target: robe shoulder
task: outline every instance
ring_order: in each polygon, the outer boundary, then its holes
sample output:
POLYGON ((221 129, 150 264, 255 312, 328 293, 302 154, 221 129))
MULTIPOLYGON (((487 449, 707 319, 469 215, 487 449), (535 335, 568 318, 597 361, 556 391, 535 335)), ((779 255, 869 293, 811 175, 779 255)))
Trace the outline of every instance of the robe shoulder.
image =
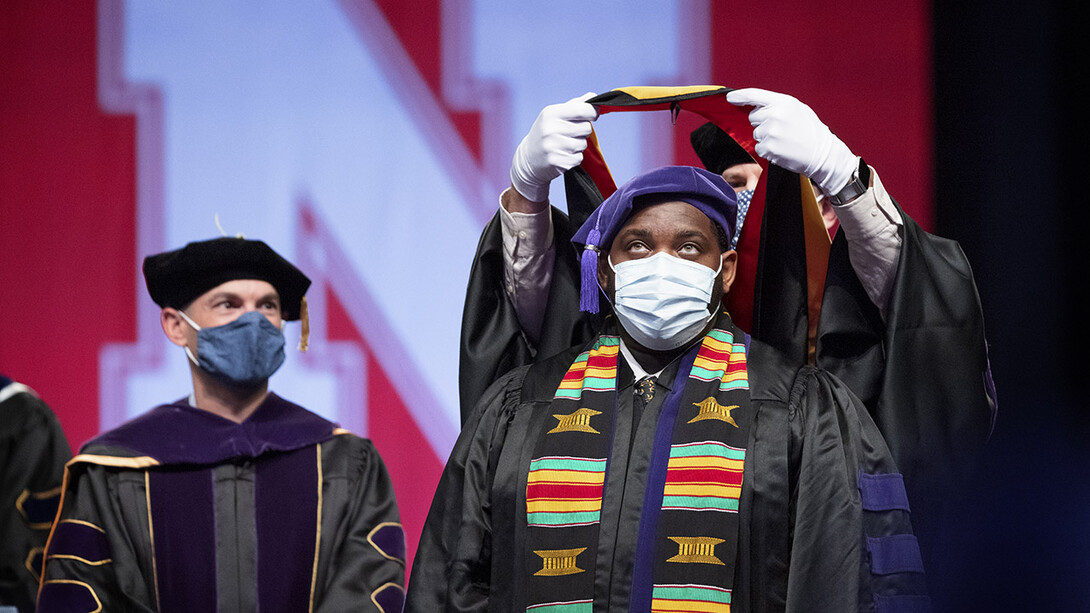
POLYGON ((0 459, 0 497, 5 503, 0 513, 0 580, 0 603, 11 605, 22 611, 33 610, 42 561, 42 552, 60 500, 60 490, 65 464, 72 454, 60 424, 50 407, 31 389, 0 376, 0 459))
POLYGON ((510 562, 515 553, 513 542, 515 519, 509 499, 514 496, 518 462, 516 458, 526 444, 528 415, 538 408, 547 407, 561 378, 579 349, 573 348, 540 364, 519 366, 501 376, 485 390, 465 423, 446 464, 434 496, 414 560, 405 610, 411 612, 478 610, 506 610, 511 597, 510 562))
POLYGON ((554 233, 553 247, 556 251, 542 329, 537 342, 532 342, 522 331, 514 305, 509 298, 503 285, 502 233, 498 212, 482 231, 470 274, 461 324, 459 368, 459 391, 462 421, 466 422, 487 388, 510 370, 544 360, 574 344, 580 344, 590 340, 601 319, 578 310, 580 279, 577 254, 570 241, 573 231, 572 223, 562 211, 553 207, 551 211, 554 233))
POLYGON ((99 436, 85 444, 76 460, 94 463, 104 457, 147 458, 159 465, 186 464, 216 464, 232 458, 245 457, 253 458, 270 451, 290 451, 328 440, 337 432, 337 425, 302 407, 269 393, 262 405, 245 422, 237 423, 191 406, 184 400, 159 406, 99 436))

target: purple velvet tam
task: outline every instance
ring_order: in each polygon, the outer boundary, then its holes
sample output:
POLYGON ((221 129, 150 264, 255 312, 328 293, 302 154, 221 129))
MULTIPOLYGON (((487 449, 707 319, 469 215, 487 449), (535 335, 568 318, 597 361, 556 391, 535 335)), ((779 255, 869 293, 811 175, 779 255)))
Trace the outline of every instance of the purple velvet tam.
POLYGON ((599 206, 573 236, 572 242, 583 247, 581 259, 581 281, 580 310, 594 313, 598 313, 598 292, 597 275, 598 253, 609 246, 618 232, 633 212, 633 201, 640 196, 662 194, 673 200, 686 202, 700 210, 725 232, 729 241, 735 232, 737 205, 734 191, 721 176, 700 168, 685 166, 666 166, 637 176, 621 186, 599 206))

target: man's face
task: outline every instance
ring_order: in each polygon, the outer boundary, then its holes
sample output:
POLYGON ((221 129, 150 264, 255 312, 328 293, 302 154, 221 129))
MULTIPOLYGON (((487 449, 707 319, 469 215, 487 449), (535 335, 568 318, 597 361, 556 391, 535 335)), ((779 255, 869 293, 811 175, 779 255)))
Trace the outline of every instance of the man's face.
MULTIPOLYGON (((263 314, 271 323, 279 328, 283 322, 279 294, 269 282, 252 279, 239 279, 226 282, 202 294, 183 310, 201 328, 221 326, 233 321, 246 312, 257 311, 263 314)), ((172 341, 180 345, 186 344, 193 348, 197 347, 197 331, 187 324, 177 314, 175 309, 168 307, 163 309, 163 324, 164 330, 172 341)))
POLYGON ((202 327, 213 327, 230 323, 244 313, 256 310, 266 316, 273 325, 280 327, 282 319, 279 294, 269 282, 252 279, 240 279, 226 282, 206 292, 197 298, 185 309, 187 315, 202 327))
MULTIPOLYGON (((720 273, 721 283, 716 284, 709 308, 715 308, 723 294, 727 292, 733 280, 737 256, 735 251, 721 251, 714 224, 705 214, 690 204, 679 201, 669 201, 641 208, 630 217, 614 238, 607 255, 614 265, 630 260, 644 258, 662 252, 675 257, 696 262, 715 270, 723 266, 720 273)), ((600 258, 599 262, 598 279, 612 301, 614 292, 614 274, 605 258, 600 258)))
POLYGON ((754 162, 738 164, 729 167, 721 173, 724 179, 736 192, 755 189, 762 170, 761 166, 754 162))

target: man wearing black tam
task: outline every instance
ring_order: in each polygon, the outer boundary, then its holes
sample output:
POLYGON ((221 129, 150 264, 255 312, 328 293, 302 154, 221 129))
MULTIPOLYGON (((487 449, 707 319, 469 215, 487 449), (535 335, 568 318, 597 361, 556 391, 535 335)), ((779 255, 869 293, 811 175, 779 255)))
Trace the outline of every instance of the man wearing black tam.
POLYGON ((705 169, 722 176, 735 191, 755 189, 762 167, 735 141, 723 130, 710 121, 690 132, 690 143, 705 169))
POLYGON ((867 409, 838 379, 811 366, 799 367, 735 326, 720 302, 733 283, 738 256, 728 247, 735 228, 736 197, 723 178, 700 168, 664 167, 636 177, 604 201, 571 239, 581 249, 581 307, 594 311, 601 291, 614 307, 591 341, 505 375, 489 388, 464 427, 443 474, 417 551, 406 605, 408 611, 520 611, 582 613, 597 611, 924 611, 928 605, 919 552, 910 522, 903 481, 867 409))
POLYGON ((161 308, 161 323, 168 340, 182 348, 189 361, 194 391, 189 396, 158 407, 88 442, 68 465, 60 512, 48 542, 38 611, 400 611, 404 596, 405 541, 389 476, 372 443, 269 391, 268 380, 285 359, 282 323, 302 319, 306 340, 306 292, 311 280, 263 242, 238 237, 193 242, 180 249, 145 258, 144 273, 150 295, 161 308))

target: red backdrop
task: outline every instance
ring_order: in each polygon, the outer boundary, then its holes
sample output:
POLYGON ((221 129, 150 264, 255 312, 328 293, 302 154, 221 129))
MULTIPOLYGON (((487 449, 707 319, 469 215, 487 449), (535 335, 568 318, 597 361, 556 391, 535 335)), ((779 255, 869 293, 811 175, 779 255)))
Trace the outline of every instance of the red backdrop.
MULTIPOLYGON (((136 221, 135 118, 102 112, 96 97, 96 7, 93 3, 52 0, 9 0, 0 5, 0 335, 0 371, 35 388, 56 411, 74 449, 99 431, 99 349, 108 344, 136 341, 134 305, 143 287, 137 285, 136 221)), ((850 147, 877 168, 890 192, 926 229, 932 225, 930 26, 926 2, 874 3, 860 0, 815 2, 790 0, 778 3, 691 3, 706 8, 711 22, 711 83, 733 87, 755 86, 790 93, 807 102, 850 147)), ((374 361, 367 361, 370 405, 392 407, 388 412, 371 411, 370 433, 391 468, 412 552, 444 459, 429 451, 392 384, 374 361)), ((440 85, 439 0, 381 1, 377 3, 428 87, 438 92, 440 85)), ((479 125, 488 118, 447 108, 445 112, 467 147, 480 158, 479 125)), ((329 297, 329 337, 366 342, 343 313, 344 305, 329 297)), ((675 148, 679 162, 698 164, 687 143, 687 131, 681 131, 675 148)))

